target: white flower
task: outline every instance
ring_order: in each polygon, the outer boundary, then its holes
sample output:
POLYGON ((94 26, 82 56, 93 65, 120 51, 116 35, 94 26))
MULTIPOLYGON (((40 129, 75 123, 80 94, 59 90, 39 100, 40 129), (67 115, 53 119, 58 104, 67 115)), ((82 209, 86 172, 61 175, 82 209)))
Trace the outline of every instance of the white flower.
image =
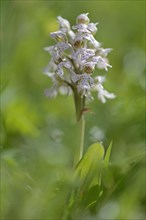
POLYGON ((65 85, 61 85, 57 84, 52 87, 48 89, 47 89, 44 91, 45 95, 46 96, 51 99, 51 98, 55 98, 58 94, 59 93, 62 95, 68 95, 68 96, 72 94, 72 91, 69 86, 65 85))
MULTIPOLYGON (((65 19, 60 16, 57 17, 57 18, 59 25, 59 31, 63 32, 61 33, 66 33, 66 35, 64 36, 69 36, 69 37, 72 41, 75 37, 75 33, 71 30, 70 26, 70 22, 66 19, 65 19)), ((65 41, 67 38, 65 37, 65 41)))
POLYGON ((77 62, 77 65, 81 66, 82 69, 82 67, 85 63, 89 59, 95 55, 95 51, 93 49, 81 48, 79 49, 75 52, 72 54, 72 58, 76 61, 74 62, 77 62))
POLYGON ((52 32, 50 34, 51 38, 52 38, 57 42, 61 41, 66 42, 67 41, 67 37, 65 33, 63 31, 59 30, 60 31, 52 32))
POLYGON ((114 99, 116 96, 112 93, 110 93, 106 90, 105 90, 101 84, 97 84, 95 87, 95 88, 98 92, 98 99, 102 101, 101 102, 105 103, 106 102, 106 98, 110 99, 114 99))
POLYGON ((50 78, 51 78, 53 85, 51 88, 45 90, 45 95, 49 98, 55 98, 58 94, 59 93, 63 95, 71 95, 72 93, 72 91, 70 87, 64 79, 62 79, 55 74, 56 73, 52 74, 54 73, 45 72, 46 75, 50 78))
POLYGON ((90 33, 89 29, 88 31, 88 26, 85 24, 78 24, 71 27, 73 28, 71 29, 76 30, 80 33, 90 33))
POLYGON ((80 33, 84 33, 95 34, 97 31, 97 27, 96 27, 98 23, 89 23, 88 25, 83 23, 84 24, 81 23, 73 26, 72 25, 72 29, 75 30, 76 30, 80 33))
POLYGON ((100 57, 102 56, 95 56, 97 57, 93 57, 93 59, 92 59, 95 64, 96 64, 99 69, 106 69, 104 70, 108 71, 108 67, 112 68, 112 66, 108 64, 108 60, 105 58, 100 57))
POLYGON ((102 48, 98 48, 98 52, 100 56, 107 57, 108 53, 109 53, 114 49, 110 48, 105 48, 107 49, 102 48))
POLYGON ((95 34, 97 31, 97 27, 95 27, 99 24, 97 23, 89 23, 87 27, 87 29, 91 32, 89 33, 95 34))
POLYGON ((46 68, 45 66, 43 73, 44 71, 44 74, 51 78, 52 76, 53 74, 54 76, 56 69, 57 71, 57 66, 54 62, 53 59, 52 58, 47 66, 46 68))
POLYGON ((91 46, 92 44, 94 48, 97 49, 100 47, 100 43, 95 39, 91 33, 86 33, 82 34, 82 37, 90 42, 91 46))
POLYGON ((95 55, 95 50, 93 49, 89 49, 83 48, 80 50, 81 56, 82 54, 81 58, 82 62, 84 60, 87 60, 95 55))
POLYGON ((65 19, 60 16, 57 17, 57 18, 59 25, 59 29, 65 32, 69 31, 70 29, 70 25, 69 21, 65 19))
POLYGON ((56 87, 54 87, 56 86, 52 87, 48 89, 47 88, 44 92, 45 96, 47 96, 49 98, 55 98, 57 96, 58 92, 56 87))
POLYGON ((45 47, 44 50, 48 52, 49 52, 52 57, 52 60, 55 62, 53 63, 58 63, 61 57, 60 58, 59 51, 57 49, 56 44, 55 46, 45 47))
POLYGON ((73 72, 72 71, 71 77, 72 81, 77 84, 78 89, 80 90, 85 89, 83 88, 89 89, 94 86, 94 81, 92 77, 88 74, 84 73, 85 74, 76 74, 73 72))
POLYGON ((116 97, 115 94, 111 93, 110 93, 106 90, 104 89, 102 84, 105 80, 105 77, 101 76, 97 76, 99 77, 95 77, 97 78, 95 79, 99 81, 97 82, 96 83, 92 89, 93 89, 93 90, 98 92, 98 96, 97 94, 99 100, 102 100, 100 101, 104 103, 106 102, 106 98, 110 99, 114 99, 116 97))
POLYGON ((56 44, 57 50, 60 56, 62 56, 62 54, 65 50, 69 48, 69 44, 67 43, 61 42, 59 42, 56 44))
POLYGON ((64 74, 63 67, 69 69, 72 67, 72 66, 69 60, 64 60, 57 65, 57 70, 56 71, 57 75, 61 77, 61 79, 64 74))

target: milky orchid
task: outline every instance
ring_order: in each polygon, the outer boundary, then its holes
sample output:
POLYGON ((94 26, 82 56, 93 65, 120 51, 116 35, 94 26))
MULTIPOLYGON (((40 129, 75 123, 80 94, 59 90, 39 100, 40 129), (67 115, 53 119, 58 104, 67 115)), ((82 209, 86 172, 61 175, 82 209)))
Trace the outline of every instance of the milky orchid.
POLYGON ((59 16, 57 18, 59 25, 59 30, 55 32, 50 33, 51 38, 53 38, 55 42, 55 45, 44 48, 51 55, 51 59, 49 63, 44 72, 49 77, 50 77, 53 83, 53 87, 49 89, 45 92, 49 98, 56 97, 59 91, 62 94, 74 94, 75 103, 79 105, 78 98, 80 101, 80 112, 84 108, 83 99, 93 99, 92 95, 92 91, 96 91, 98 99, 105 103, 107 98, 110 99, 116 98, 114 94, 107 91, 103 88, 103 82, 105 81, 105 77, 100 76, 98 72, 102 70, 108 71, 108 68, 113 68, 109 63, 107 56, 110 51, 111 53, 112 48, 102 48, 100 43, 96 40, 94 36, 97 31, 97 27, 98 23, 91 23, 87 13, 84 14, 80 14, 76 19, 76 24, 71 28, 69 21, 59 16))

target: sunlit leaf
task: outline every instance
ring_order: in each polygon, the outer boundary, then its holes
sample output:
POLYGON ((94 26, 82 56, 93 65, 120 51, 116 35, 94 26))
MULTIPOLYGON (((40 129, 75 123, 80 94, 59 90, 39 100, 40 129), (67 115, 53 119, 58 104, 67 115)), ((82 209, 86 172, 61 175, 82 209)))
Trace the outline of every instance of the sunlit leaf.
POLYGON ((90 183, 90 188, 93 185, 99 184, 100 180, 100 176, 101 172, 102 163, 104 155, 104 148, 102 144, 100 143, 95 143, 91 145, 90 145, 86 153, 83 158, 79 164, 77 168, 77 172, 79 175, 81 180, 86 181, 84 182, 89 181, 90 183))
POLYGON ((107 168, 108 166, 111 153, 112 146, 112 142, 111 142, 106 152, 104 159, 104 167, 107 168))

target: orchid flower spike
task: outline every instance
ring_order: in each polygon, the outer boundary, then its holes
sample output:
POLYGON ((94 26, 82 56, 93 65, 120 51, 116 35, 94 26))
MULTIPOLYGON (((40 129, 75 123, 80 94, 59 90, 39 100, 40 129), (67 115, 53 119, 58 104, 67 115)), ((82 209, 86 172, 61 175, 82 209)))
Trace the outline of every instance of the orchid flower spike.
POLYGON ((105 104, 106 99, 111 99, 116 98, 114 94, 109 92, 103 88, 103 82, 105 81, 105 77, 99 75, 99 70, 108 71, 108 68, 113 68, 109 63, 107 56, 112 49, 110 48, 103 49, 100 43, 94 37, 97 31, 97 27, 98 23, 90 23, 89 13, 84 13, 77 16, 76 20, 76 24, 71 28, 70 22, 60 16, 56 17, 59 24, 59 28, 57 31, 50 33, 50 37, 54 39, 55 45, 43 48, 52 56, 48 65, 45 69, 45 74, 52 80, 53 86, 45 91, 45 94, 50 98, 55 97, 58 93, 70 95, 71 94, 76 94, 80 97, 84 97, 93 101, 92 92, 96 91, 98 99, 105 104))

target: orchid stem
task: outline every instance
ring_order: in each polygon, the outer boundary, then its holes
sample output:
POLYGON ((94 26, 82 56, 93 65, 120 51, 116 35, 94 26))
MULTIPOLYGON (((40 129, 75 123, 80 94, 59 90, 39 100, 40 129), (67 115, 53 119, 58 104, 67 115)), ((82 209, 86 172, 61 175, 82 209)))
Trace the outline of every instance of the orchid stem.
POLYGON ((81 136, 80 143, 79 158, 78 160, 80 161, 82 159, 83 155, 84 147, 84 143, 85 129, 85 122, 84 115, 82 115, 80 121, 81 119, 81 135, 80 133, 81 136))
POLYGON ((83 113, 84 112, 85 104, 85 96, 81 97, 76 90, 75 92, 74 90, 74 98, 76 114, 77 125, 77 129, 79 136, 79 146, 78 143, 75 149, 74 166, 76 166, 81 159, 82 159, 84 150, 84 145, 85 129, 85 121, 83 113))

